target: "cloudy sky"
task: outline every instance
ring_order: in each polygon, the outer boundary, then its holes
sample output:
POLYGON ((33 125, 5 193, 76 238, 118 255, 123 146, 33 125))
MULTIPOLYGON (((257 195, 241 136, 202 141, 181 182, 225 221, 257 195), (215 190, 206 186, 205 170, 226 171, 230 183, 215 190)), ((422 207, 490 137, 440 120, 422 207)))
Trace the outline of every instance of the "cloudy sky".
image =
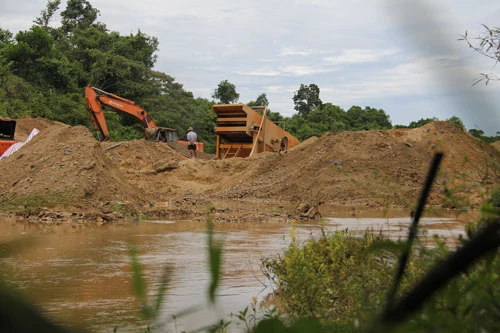
MULTIPOLYGON (((236 85, 242 104, 254 100, 262 93, 266 93, 271 109, 289 117, 294 113, 293 96, 301 84, 316 84, 320 89, 320 99, 347 109, 354 105, 367 106, 382 109, 389 115, 393 125, 400 124, 406 125, 422 118, 436 117, 443 120, 455 116, 461 117, 468 129, 475 128, 484 130, 487 135, 495 135, 500 129, 500 82, 472 85, 481 73, 495 73, 500 76, 500 66, 470 50, 464 42, 457 39, 467 30, 472 37, 483 33, 482 23, 492 27, 500 27, 500 5, 498 0, 383 1, 379 0, 230 0, 88 0, 100 13, 99 21, 106 24, 109 30, 119 32, 123 35, 134 34, 139 30, 160 40, 156 69, 172 76, 196 97, 211 99, 212 92, 222 80, 228 80, 236 85)), ((0 0, 0 27, 15 32, 29 29, 33 21, 46 6, 46 0, 0 0)), ((66 8, 64 0, 60 8, 66 8)))

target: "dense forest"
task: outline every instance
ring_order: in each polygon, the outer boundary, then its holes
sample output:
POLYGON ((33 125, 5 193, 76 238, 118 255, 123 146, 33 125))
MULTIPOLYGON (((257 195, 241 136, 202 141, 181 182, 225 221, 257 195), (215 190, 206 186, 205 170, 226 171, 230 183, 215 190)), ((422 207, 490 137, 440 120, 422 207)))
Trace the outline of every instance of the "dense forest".
MULTIPOLYGON (((84 87, 88 84, 136 102, 151 114, 157 125, 177 129, 182 138, 189 126, 194 127, 207 152, 214 152, 215 140, 214 128, 216 115, 210 110, 214 103, 238 103, 239 96, 234 85, 224 79, 214 90, 213 100, 195 97, 171 76, 154 69, 159 45, 158 39, 140 32, 124 36, 107 29, 106 24, 98 21, 99 11, 86 0, 68 0, 65 9, 60 8, 61 0, 48 0, 47 5, 33 21, 30 30, 13 33, 0 27, 0 116, 15 119, 25 117, 41 117, 62 122, 71 125, 83 125, 93 130, 84 99, 84 87), (50 23, 57 12, 61 16, 60 27, 53 27, 50 23)), ((314 84, 300 84, 293 98, 297 113, 288 118, 269 110, 268 116, 301 140, 328 132, 351 130, 387 129, 395 127, 408 127, 399 125, 393 126, 385 110, 368 107, 353 106, 347 111, 329 102, 324 103, 320 98, 320 88, 314 84)), ((106 115, 111 139, 116 140, 125 140, 142 137, 140 126, 131 118, 110 110, 106 115)), ((246 102, 249 106, 269 105, 264 92, 253 101, 246 102)), ((473 130, 472 134, 489 142, 499 139, 499 137, 485 137, 482 130, 473 130)), ((416 127, 437 119, 433 118, 411 122, 409 127, 416 127)), ((459 117, 451 117, 450 121, 463 125, 459 117)))

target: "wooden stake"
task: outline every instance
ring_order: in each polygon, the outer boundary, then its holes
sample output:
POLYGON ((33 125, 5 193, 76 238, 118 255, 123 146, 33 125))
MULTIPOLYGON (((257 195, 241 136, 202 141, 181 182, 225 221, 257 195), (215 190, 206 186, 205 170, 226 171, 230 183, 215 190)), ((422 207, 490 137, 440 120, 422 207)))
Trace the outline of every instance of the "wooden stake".
MULTIPOLYGON (((260 133, 261 130, 264 123, 264 122, 266 115, 267 110, 267 106, 264 108, 262 120, 260 126, 259 125, 259 130, 257 134, 256 139, 254 143, 251 151, 249 156, 252 156, 254 152, 255 147, 258 142, 259 137, 260 133)), ((264 151, 265 149, 265 140, 264 142, 264 151)))

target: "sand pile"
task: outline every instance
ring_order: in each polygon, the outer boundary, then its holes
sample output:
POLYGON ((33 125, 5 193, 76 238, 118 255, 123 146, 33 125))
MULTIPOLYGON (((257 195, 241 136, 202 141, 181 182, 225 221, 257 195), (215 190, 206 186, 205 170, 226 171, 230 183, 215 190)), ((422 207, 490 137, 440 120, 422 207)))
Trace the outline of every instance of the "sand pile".
POLYGON ((110 206, 121 214, 161 216, 193 216, 212 206, 230 205, 249 212, 250 219, 255 209, 281 211, 286 207, 307 203, 337 206, 385 209, 390 207, 411 208, 420 192, 433 154, 439 151, 445 154, 429 203, 449 208, 476 207, 484 200, 484 193, 500 183, 500 154, 497 149, 473 137, 461 128, 447 122, 434 122, 417 129, 329 133, 319 138, 312 138, 289 150, 286 154, 264 153, 248 158, 213 160, 213 156, 205 155, 205 159, 188 159, 184 154, 164 143, 139 140, 123 142, 98 143, 87 129, 79 126, 75 127, 42 119, 19 119, 17 123, 16 140, 24 140, 34 127, 41 132, 19 151, 4 161, 0 161, 3 171, 0 175, 0 198, 3 211, 28 209, 41 206, 50 210, 110 212, 110 206))

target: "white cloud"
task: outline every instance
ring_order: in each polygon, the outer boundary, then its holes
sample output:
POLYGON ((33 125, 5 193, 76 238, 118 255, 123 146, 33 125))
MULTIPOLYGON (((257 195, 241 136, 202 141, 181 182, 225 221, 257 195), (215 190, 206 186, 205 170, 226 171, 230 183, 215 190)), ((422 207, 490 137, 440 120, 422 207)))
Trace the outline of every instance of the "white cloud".
POLYGON ((278 93, 287 89, 283 86, 266 86, 265 85, 264 90, 269 92, 272 93, 278 93))
POLYGON ((292 66, 287 66, 282 68, 283 73, 288 74, 299 76, 318 74, 327 72, 331 71, 327 68, 323 68, 319 67, 316 68, 308 66, 303 66, 296 65, 292 66))
POLYGON ((376 50, 366 49, 353 49, 343 50, 338 54, 326 57, 324 59, 327 63, 335 65, 376 62, 383 60, 387 57, 397 54, 400 51, 395 47, 387 49, 376 50))
POLYGON ((239 75, 260 76, 276 76, 280 75, 280 72, 274 69, 268 67, 264 67, 262 68, 257 68, 252 70, 242 71, 235 71, 235 73, 239 75))
POLYGON ((311 49, 307 50, 301 50, 296 48, 290 47, 284 47, 281 51, 280 55, 283 56, 309 56, 316 53, 317 54, 318 52, 311 49))

